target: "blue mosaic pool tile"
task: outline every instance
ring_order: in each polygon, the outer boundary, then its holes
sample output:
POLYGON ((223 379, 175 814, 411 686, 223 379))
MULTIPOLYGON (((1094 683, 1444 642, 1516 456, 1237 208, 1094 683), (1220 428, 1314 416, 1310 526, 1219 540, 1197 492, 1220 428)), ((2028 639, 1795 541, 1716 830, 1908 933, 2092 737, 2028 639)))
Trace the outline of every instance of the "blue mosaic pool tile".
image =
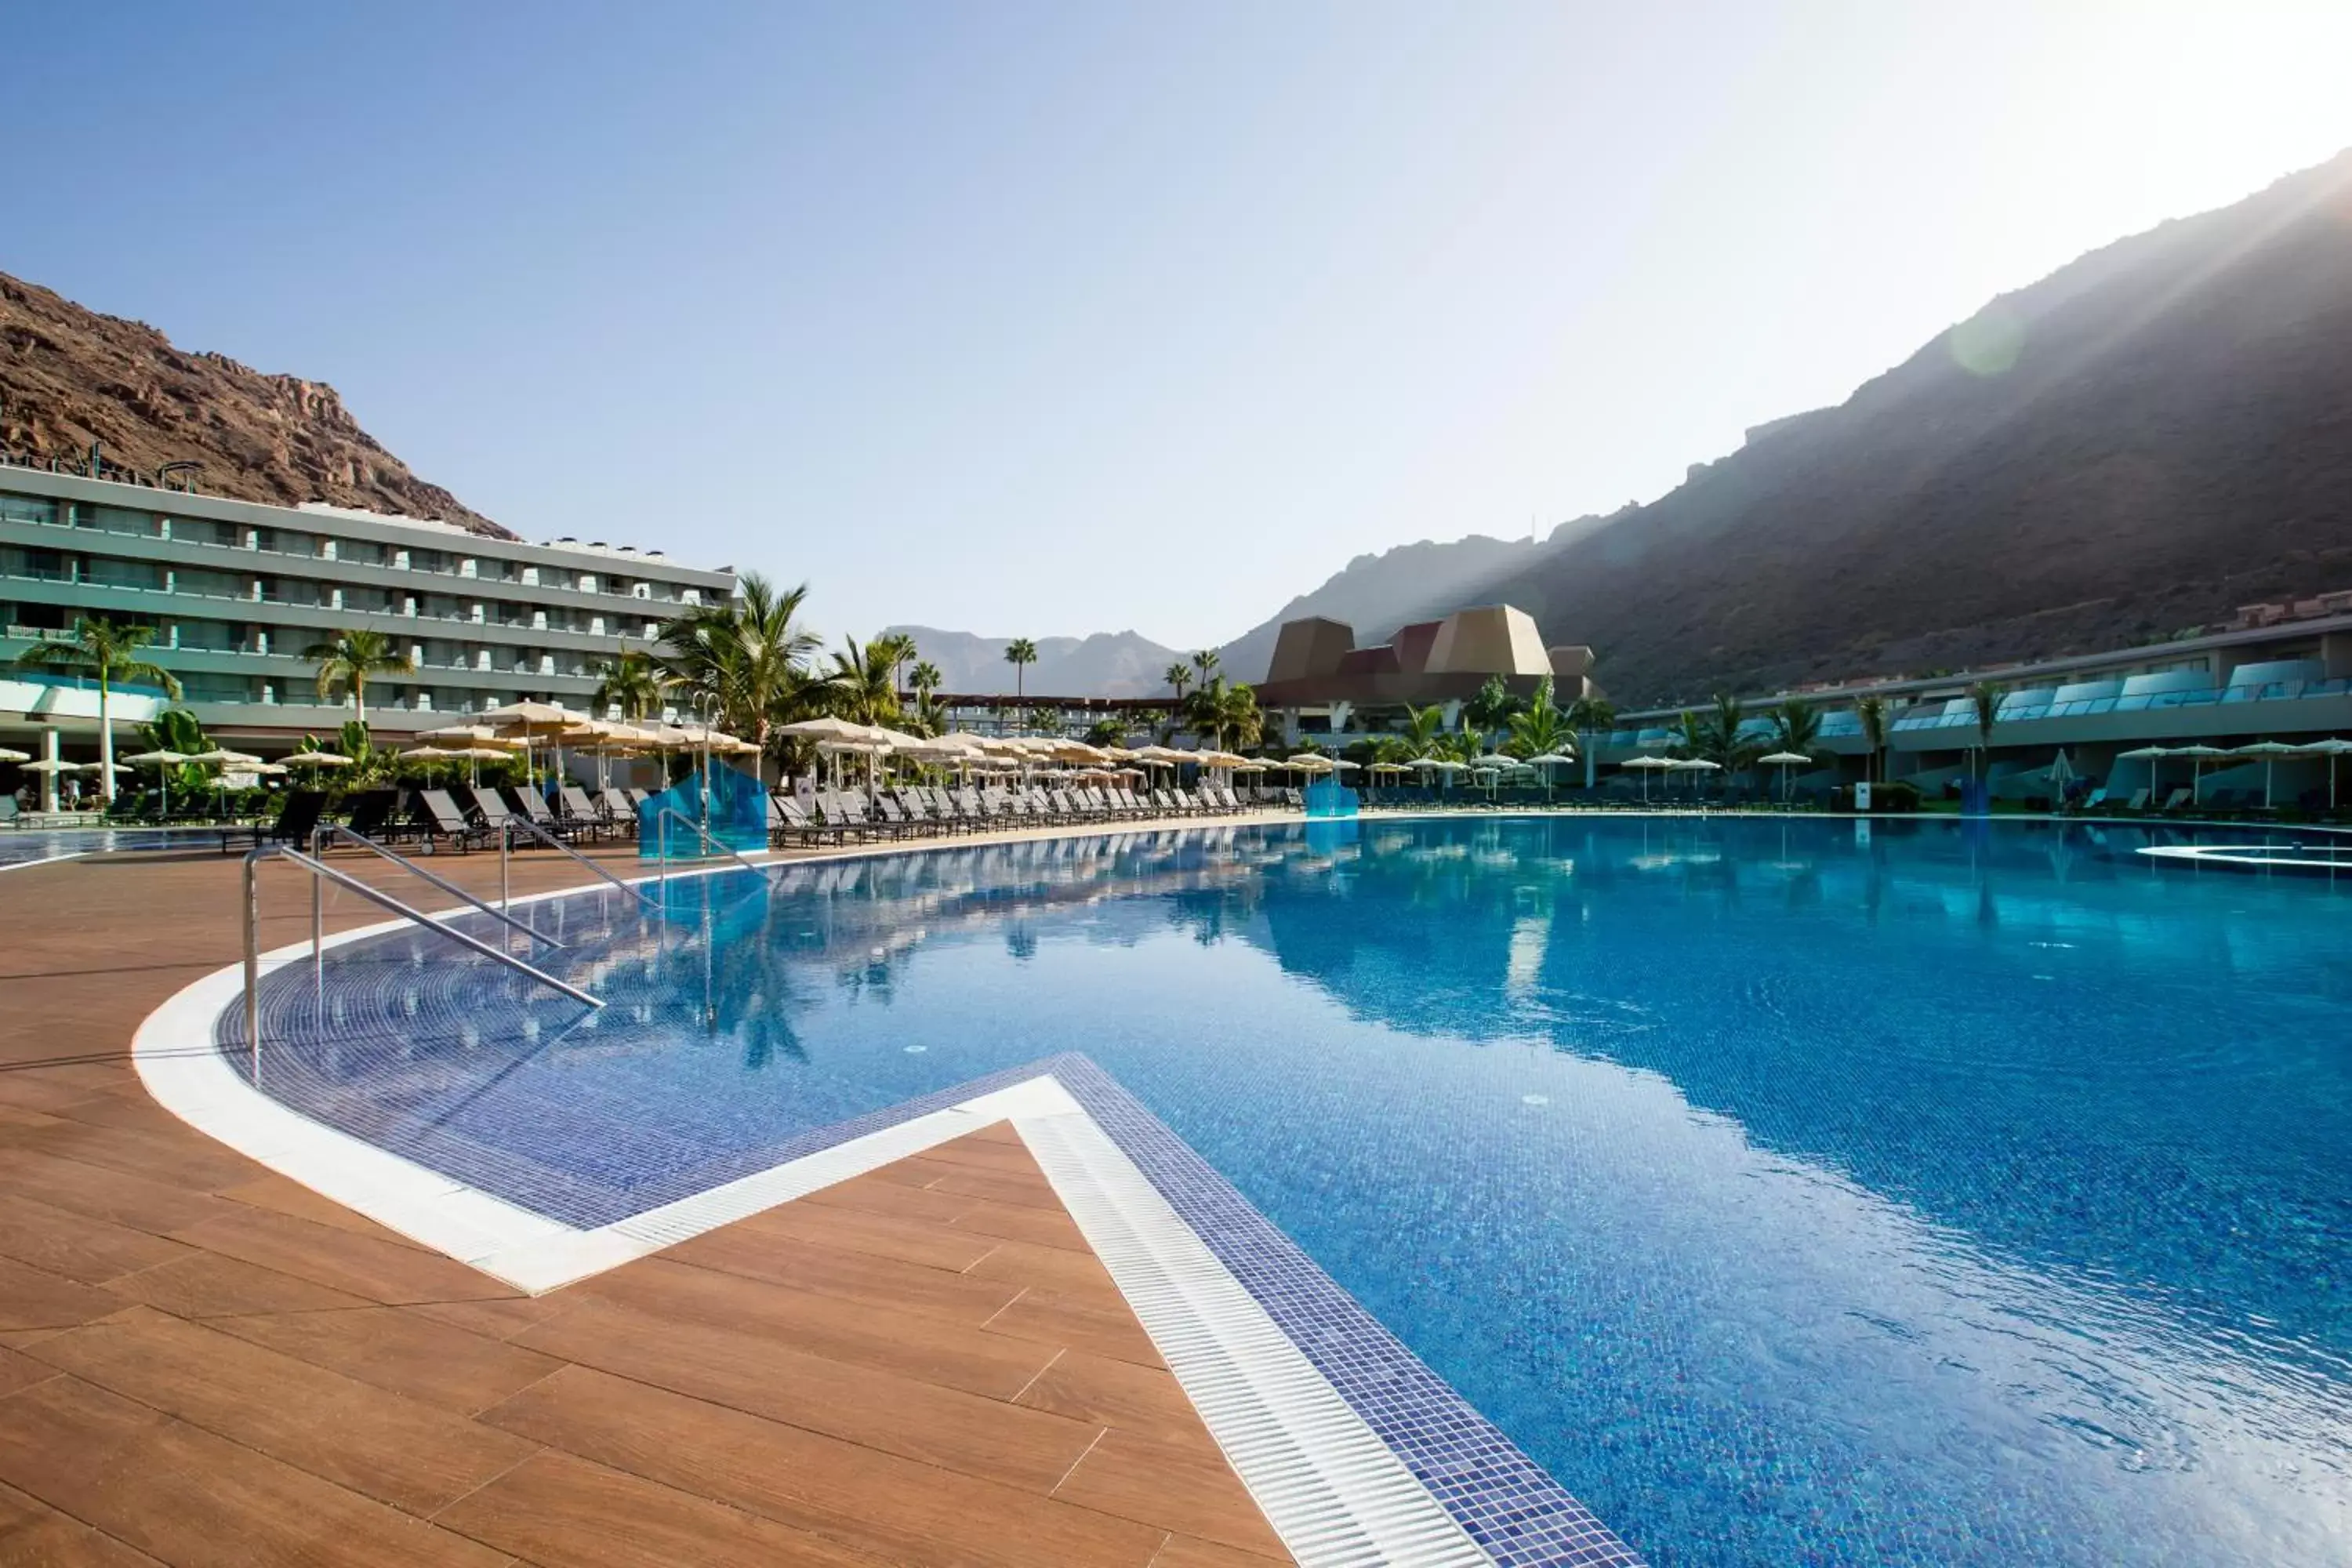
POLYGON ((1507 1568, 1566 1565, 1636 1568, 1643 1560, 1414 1355, 1176 1134, 1088 1058, 1071 1053, 1051 1059, 1050 1069, 1332 1385, 1483 1548, 1507 1568))

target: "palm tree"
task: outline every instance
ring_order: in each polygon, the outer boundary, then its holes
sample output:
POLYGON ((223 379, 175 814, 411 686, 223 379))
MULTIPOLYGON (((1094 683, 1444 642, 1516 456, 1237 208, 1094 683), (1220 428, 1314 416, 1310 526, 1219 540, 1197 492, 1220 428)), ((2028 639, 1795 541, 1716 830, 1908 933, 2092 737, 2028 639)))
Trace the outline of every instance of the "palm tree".
POLYGON ((1700 712, 1684 711, 1677 724, 1676 747, 1691 756, 1716 763, 1726 774, 1741 771, 1752 763, 1759 749, 1741 732, 1745 720, 1744 707, 1739 700, 1727 694, 1717 694, 1709 709, 1700 712))
POLYGON ((1879 772, 1878 763, 1886 741, 1888 723, 1888 709, 1884 697, 1874 694, 1861 698, 1855 704, 1855 711, 1867 748, 1866 776, 1875 783, 1879 772))
POLYGON ((887 631, 876 636, 869 646, 889 667, 893 690, 904 690, 898 676, 902 667, 919 656, 912 635, 904 632, 887 631))
POLYGON ((1511 736, 1506 748, 1521 759, 1556 753, 1568 738, 1570 725, 1567 716, 1555 705, 1553 679, 1548 676, 1542 679, 1524 710, 1508 715, 1507 721, 1511 736))
POLYGON ((1184 697, 1186 688, 1194 682, 1194 672, 1187 663, 1180 659, 1171 663, 1163 672, 1162 679, 1171 685, 1180 704, 1184 697))
POLYGON ((1990 741, 1998 717, 1998 713, 2005 690, 1997 683, 1980 680, 1969 687, 1967 693, 1973 708, 1979 733, 1979 777, 1988 770, 1990 741))
POLYGON ((1188 723, 1214 751, 1223 749, 1226 735, 1230 732, 1236 746, 1255 745, 1263 732, 1263 717, 1251 687, 1243 684, 1228 685, 1222 676, 1212 675, 1192 693, 1185 705, 1188 723))
POLYGON ((887 634, 861 647, 855 638, 844 637, 844 647, 832 655, 834 668, 830 677, 834 710, 839 716, 858 723, 876 725, 895 723, 900 715, 891 657, 895 650, 887 644, 887 634))
POLYGON ((115 795, 110 709, 110 689, 116 682, 143 682, 160 687, 175 701, 182 696, 182 685, 172 673, 141 656, 155 634, 152 626, 118 624, 100 616, 78 616, 70 642, 39 642, 17 656, 14 662, 18 668, 94 677, 98 685, 100 730, 100 798, 110 806, 115 795))
POLYGON ((944 679, 939 667, 926 659, 917 661, 908 677, 909 685, 921 701, 927 702, 944 679))
POLYGON ((1016 672, 1016 703, 1025 696, 1024 682, 1025 667, 1038 661, 1038 650, 1034 640, 1024 637, 1015 637, 1009 642, 1004 654, 1005 660, 1014 666, 1016 672))
POLYGON ((1197 681, 1203 684, 1218 674, 1221 658, 1215 649, 1202 649, 1192 655, 1192 663, 1197 673, 1197 681))
POLYGON ((362 629, 348 629, 338 632, 331 640, 311 645, 301 657, 320 661, 315 686, 320 699, 333 700, 339 689, 349 687, 359 722, 366 722, 365 690, 370 677, 376 674, 405 674, 415 671, 414 661, 389 633, 362 629))
POLYGON ((775 725, 800 718, 824 700, 825 681, 808 670, 805 660, 820 645, 818 638, 801 625, 798 617, 808 591, 805 584, 780 593, 760 574, 748 573, 740 580, 737 598, 719 604, 694 608, 665 623, 659 632, 657 663, 668 680, 692 696, 711 703, 726 729, 767 748, 775 725))
POLYGON ((604 710, 617 709, 625 721, 635 721, 648 717, 659 708, 663 689, 660 673, 648 652, 625 648, 614 658, 603 663, 596 670, 600 682, 592 700, 604 710))
POLYGON ((1402 731, 1411 757, 1427 756, 1444 731, 1444 721, 1443 708, 1433 703, 1421 708, 1406 707, 1406 729, 1402 731))
POLYGON ((1128 731, 1127 721, 1121 716, 1112 715, 1096 721, 1087 730, 1085 738, 1089 745, 1105 748, 1123 745, 1128 731))
POLYGON ((1813 704, 1798 698, 1782 702, 1770 715, 1777 749, 1786 752, 1811 757, 1818 752, 1822 717, 1813 704))
POLYGON ((1488 740, 1496 731, 1503 727, 1520 706, 1519 700, 1511 693, 1502 675, 1491 675, 1464 709, 1464 717, 1468 727, 1477 732, 1482 742, 1488 740))

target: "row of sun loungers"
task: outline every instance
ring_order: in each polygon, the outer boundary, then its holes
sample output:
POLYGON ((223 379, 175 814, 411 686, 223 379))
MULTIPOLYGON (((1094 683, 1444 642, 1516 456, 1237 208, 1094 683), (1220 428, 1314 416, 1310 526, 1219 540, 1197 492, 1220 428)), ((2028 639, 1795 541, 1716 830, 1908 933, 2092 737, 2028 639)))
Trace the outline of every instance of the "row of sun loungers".
POLYGON ((1205 786, 1191 791, 1162 789, 1142 792, 1123 788, 993 788, 917 786, 867 795, 858 792, 819 793, 810 807, 784 795, 771 796, 770 834, 773 845, 808 845, 946 835, 1025 826, 1090 824, 1150 818, 1226 816, 1251 809, 1229 789, 1205 786))
MULTIPOLYGON (((553 806, 534 789, 458 786, 404 791, 390 789, 363 791, 349 798, 349 827, 353 833, 383 845, 468 850, 495 843, 509 822, 521 822, 563 842, 595 842, 634 835, 646 791, 563 785, 553 806)), ((268 825, 224 830, 223 850, 270 843, 307 848, 323 818, 326 795, 314 790, 290 793, 278 817, 268 825)), ((519 849, 536 842, 531 833, 515 833, 510 843, 519 849)))

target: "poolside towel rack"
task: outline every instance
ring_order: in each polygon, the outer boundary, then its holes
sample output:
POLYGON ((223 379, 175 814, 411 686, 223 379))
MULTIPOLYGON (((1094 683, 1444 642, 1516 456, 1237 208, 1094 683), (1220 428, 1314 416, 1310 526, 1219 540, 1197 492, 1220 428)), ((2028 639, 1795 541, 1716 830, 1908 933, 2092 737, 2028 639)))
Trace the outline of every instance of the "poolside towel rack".
POLYGON ((257 1074, 260 1051, 258 907, 258 866, 264 859, 281 858, 299 866, 312 875, 314 894, 313 966, 317 974, 323 952, 321 904, 318 895, 320 879, 329 880, 415 923, 592 1007, 602 1008, 605 1004, 599 998, 502 951, 481 939, 426 914, 356 878, 299 850, 280 845, 259 847, 247 853, 243 862, 244 979, 247 1043, 257 1074))

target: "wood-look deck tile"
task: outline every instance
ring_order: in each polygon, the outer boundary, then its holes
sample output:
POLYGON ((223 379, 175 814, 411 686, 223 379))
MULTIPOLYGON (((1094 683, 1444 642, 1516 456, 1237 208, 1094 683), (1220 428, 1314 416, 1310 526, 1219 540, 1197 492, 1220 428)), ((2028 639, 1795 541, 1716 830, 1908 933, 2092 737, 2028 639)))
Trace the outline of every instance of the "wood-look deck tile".
POLYGON ((251 1161, 205 1139, 70 1121, 51 1127, 11 1130, 4 1141, 5 1146, 111 1169, 134 1177, 163 1182, 188 1192, 207 1192, 255 1179, 262 1171, 251 1161))
POLYGON ((1056 1499, 1255 1552, 1279 1557, 1285 1551, 1265 1517, 1219 1452, 1191 1443, 1171 1442, 1114 1427, 1087 1453, 1054 1493, 1056 1499))
POLYGON ((189 1247, 150 1233, 75 1214, 20 1194, 0 1203, 0 1255, 89 1286, 189 1255, 189 1247))
POLYGON ((1097 1424, 805 1353, 787 1341, 656 1319, 602 1302, 587 1305, 520 1338, 520 1342, 580 1364, 814 1432, 1044 1494, 1051 1490, 1095 1438, 1097 1424))
POLYGON ((0 1346, 0 1399, 17 1390, 56 1375, 56 1369, 14 1348, 0 1346))
POLYGON ((1269 1563, 1287 1563, 1292 1561, 1286 1554, 1274 1558, 1181 1534, 1171 1534, 1151 1563, 1150 1568, 1263 1568, 1269 1563))
POLYGON ((282 1312, 370 1305, 362 1298, 215 1252, 199 1249, 178 1260, 110 1281, 102 1289, 116 1298, 117 1307, 136 1302, 183 1317, 202 1318, 226 1314, 282 1312))
POLYGON ((1042 1343, 1086 1350, 1147 1367, 1160 1368, 1165 1365, 1151 1340, 1122 1300, 1106 1300, 1031 1288, 986 1322, 989 1332, 1042 1343))
POLYGON ((231 1207, 210 1195, 102 1166, 0 1144, 0 1194, 34 1198, 59 1209, 161 1235, 230 1212, 231 1207))
POLYGON ((927 1171, 932 1175, 927 1191, 962 1197, 983 1198, 1000 1205, 1044 1210, 1060 1216, 1066 1213, 1050 1183, 1041 1174, 992 1171, 940 1162, 919 1161, 902 1162, 903 1166, 927 1171))
POLYGON ((1017 1398, 1016 1403, 1080 1420, 1151 1432, 1196 1429, 1199 1426, 1191 1401, 1171 1372, 1076 1349, 1065 1350, 1017 1398))
POLYGON ((544 1451, 445 1510, 439 1523, 535 1563, 578 1568, 641 1568, 647 1564, 695 1564, 698 1568, 887 1568, 884 1562, 811 1532, 564 1454, 544 1451))
MULTIPOLYGON (((1043 1173, 1024 1142, 1020 1142, 1016 1131, 1010 1142, 971 1134, 934 1146, 923 1152, 923 1159, 935 1164, 946 1163, 1003 1173, 1039 1176, 1043 1173)), ((1011 1127, 1009 1123, 996 1123, 1000 1126, 1011 1127)))
POLYGON ((0 1400, 0 1480, 179 1568, 273 1568, 277 1565, 373 1565, 391 1562, 452 1568, 498 1568, 503 1554, 222 1437, 70 1376, 61 1376, 0 1400))
POLYGON ((577 1292, 680 1323, 698 1323, 791 1343, 813 1354, 1007 1401, 1045 1366, 1054 1352, 1046 1346, 925 1315, 780 1288, 656 1258, 571 1288, 577 1292))
POLYGON ((155 1560, 10 1487, 0 1485, 0 1568, 135 1568, 154 1563, 155 1560))
POLYGON ((1091 1255, 1091 1249, 1075 1222, 1064 1212, 984 1201, 971 1202, 942 1194, 927 1194, 939 1196, 947 1202, 966 1202, 966 1207, 949 1223, 958 1229, 1048 1247, 1057 1247, 1091 1255))
POLYGON ((514 1297, 518 1291, 446 1257, 285 1214, 242 1206, 236 1212, 175 1233, 174 1239, 362 1298, 389 1304, 514 1297))
POLYGON ((976 1206, 971 1200, 904 1184, 870 1173, 822 1189, 795 1201, 821 1206, 836 1207, 906 1219, 951 1224, 976 1206))
POLYGON ((196 1324, 149 1310, 131 1320, 85 1328, 43 1342, 27 1353, 89 1383, 197 1426, 320 1478, 419 1515, 428 1515, 527 1458, 533 1446, 468 1420, 196 1324))
POLYGON ((121 1309, 123 1302, 102 1290, 4 1257, 0 1257, 0 1330, 20 1331, 74 1326, 100 1318, 121 1309))
POLYGON ((1004 1238, 967 1270, 972 1278, 1002 1279, 1054 1290, 1081 1300, 1125 1304, 1108 1269, 1090 1253, 1004 1238))
POLYGON ((423 1244, 380 1224, 282 1174, 272 1173, 257 1180, 223 1190, 216 1195, 229 1201, 336 1227, 415 1250, 429 1251, 423 1244))
POLYGON ((215 1318, 206 1321, 220 1331, 379 1388, 467 1416, 551 1373, 561 1363, 550 1356, 436 1320, 421 1307, 366 1307, 349 1310, 215 1318))
POLYGON ((999 1278, 985 1278, 763 1234, 723 1227, 672 1247, 664 1255, 675 1261, 842 1299, 929 1314, 972 1324, 982 1322, 1012 1302, 1023 1286, 999 1278))
POLYGON ((813 1531, 916 1568, 1144 1568, 1164 1537, 1160 1529, 912 1461, 583 1368, 568 1368, 485 1414, 484 1419, 586 1458, 813 1531))
POLYGON ((575 1292, 564 1291, 536 1297, 414 1303, 403 1310, 494 1340, 507 1341, 525 1330, 571 1310, 583 1298, 575 1292))
POLYGON ((792 1202, 752 1215, 730 1228, 745 1235, 772 1235, 959 1272, 970 1268, 1002 1243, 1000 1238, 961 1230, 936 1221, 911 1221, 803 1202, 792 1202))

